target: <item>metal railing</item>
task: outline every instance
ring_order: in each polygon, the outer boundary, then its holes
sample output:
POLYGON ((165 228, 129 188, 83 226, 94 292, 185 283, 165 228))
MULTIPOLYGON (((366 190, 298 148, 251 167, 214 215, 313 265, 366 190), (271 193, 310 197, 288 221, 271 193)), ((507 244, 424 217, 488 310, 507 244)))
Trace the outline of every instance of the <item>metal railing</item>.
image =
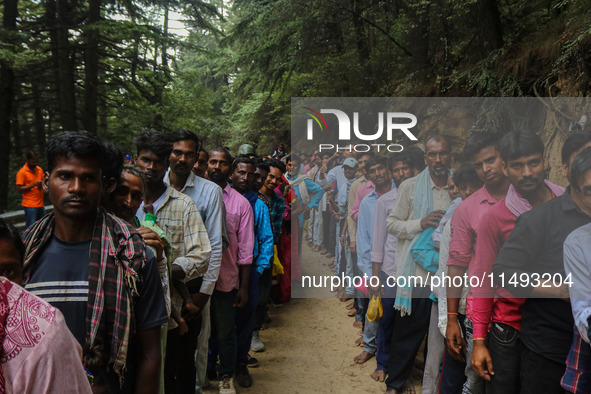
MULTIPOLYGON (((18 231, 23 232, 26 226, 25 215, 24 210, 19 210, 17 211, 13 211, 2 214, 0 214, 0 218, 5 220, 14 226, 18 231)), ((53 211, 53 205, 45 206, 45 213, 49 213, 53 211)))

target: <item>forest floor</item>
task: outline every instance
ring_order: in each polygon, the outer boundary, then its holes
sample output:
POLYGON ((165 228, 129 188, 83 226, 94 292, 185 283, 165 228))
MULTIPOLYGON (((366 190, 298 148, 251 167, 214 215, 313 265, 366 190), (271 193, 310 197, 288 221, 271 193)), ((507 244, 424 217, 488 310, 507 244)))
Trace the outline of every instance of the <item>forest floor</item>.
MULTIPOLYGON (((354 317, 348 317, 345 307, 349 302, 341 302, 334 296, 330 298, 295 298, 280 308, 270 307, 269 314, 271 320, 268 329, 261 331, 260 337, 267 349, 263 352, 250 354, 258 359, 259 367, 249 369, 253 380, 253 386, 247 389, 235 385, 238 393, 278 393, 282 394, 333 393, 384 393, 386 385, 373 380, 369 375, 375 370, 376 362, 375 357, 362 365, 354 363, 353 358, 364 350, 353 343, 359 336, 360 329, 353 327, 354 317)), ((329 275, 334 272, 327 267, 331 260, 319 254, 312 253, 304 241, 303 248, 303 260, 309 262, 313 261, 314 265, 305 270, 304 274, 317 275, 329 275)), ((421 371, 415 367, 412 374, 415 391, 419 394, 422 375, 421 371)), ((213 381, 211 386, 205 389, 205 393, 216 393, 218 389, 218 381, 213 381)), ((417 360, 416 364, 421 364, 423 360, 417 360)))

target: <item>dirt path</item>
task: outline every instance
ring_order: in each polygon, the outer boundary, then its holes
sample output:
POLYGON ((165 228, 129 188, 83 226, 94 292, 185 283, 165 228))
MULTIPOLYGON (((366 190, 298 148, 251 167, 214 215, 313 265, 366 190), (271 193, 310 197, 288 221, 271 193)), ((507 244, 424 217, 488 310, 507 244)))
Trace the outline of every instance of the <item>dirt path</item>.
MULTIPOLYGON (((333 297, 331 298, 315 298, 295 299, 281 308, 271 308, 269 313, 272 320, 269 328, 261 332, 261 339, 268 349, 261 353, 250 353, 259 360, 260 367, 249 369, 255 383, 248 389, 237 387, 238 393, 276 393, 281 394, 302 393, 384 393, 386 384, 376 382, 368 376, 374 371, 376 364, 375 357, 362 365, 355 364, 352 359, 363 350, 353 342, 358 338, 359 329, 353 327, 354 318, 347 316, 346 304, 333 297)), ((330 275, 329 259, 317 254, 312 255, 304 243, 304 259, 315 262, 314 266, 305 270, 304 274, 330 275)), ((217 393, 217 381, 205 391, 207 393, 217 393)), ((420 382, 414 381, 418 393, 420 393, 420 382)))

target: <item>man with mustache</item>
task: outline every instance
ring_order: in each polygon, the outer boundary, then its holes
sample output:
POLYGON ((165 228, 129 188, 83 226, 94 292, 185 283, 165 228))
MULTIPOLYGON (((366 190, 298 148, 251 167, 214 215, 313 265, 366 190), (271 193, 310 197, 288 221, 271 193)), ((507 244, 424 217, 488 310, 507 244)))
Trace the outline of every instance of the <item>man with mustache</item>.
MULTIPOLYGON (((195 304, 189 293, 197 293, 201 287, 203 276, 207 272, 211 251, 211 245, 198 208, 191 198, 163 182, 173 147, 171 139, 159 131, 145 130, 135 140, 137 151, 136 165, 143 171, 146 182, 146 188, 142 203, 135 214, 140 220, 144 220, 149 205, 157 217, 156 223, 165 233, 172 246, 172 251, 168 262, 171 274, 171 303, 173 308, 180 312, 185 321, 199 320, 195 325, 200 327, 200 309, 195 304)), ((180 329, 176 321, 169 319, 165 367, 165 389, 167 393, 178 392, 186 392, 188 386, 194 391, 195 377, 186 364, 194 365, 194 353, 190 355, 181 351, 180 329)))
POLYGON ((230 176, 232 188, 242 194, 249 202, 254 214, 254 240, 253 263, 251 269, 249 286, 248 301, 245 307, 237 311, 236 321, 237 333, 237 359, 236 378, 239 385, 243 387, 250 387, 253 383, 247 367, 248 353, 251 347, 255 318, 255 314, 259 296, 260 279, 266 271, 270 270, 271 261, 273 256, 273 236, 271 225, 269 209, 260 197, 258 190, 253 190, 255 167, 254 160, 245 155, 240 155, 235 158, 232 166, 233 170, 230 176))
POLYGON ((173 147, 170 156, 170 168, 164 178, 164 182, 180 192, 190 197, 196 205, 204 223, 211 246, 211 254, 208 269, 199 288, 195 288, 190 294, 194 304, 199 309, 198 313, 202 316, 201 323, 195 320, 188 322, 189 332, 181 337, 180 353, 185 361, 181 375, 182 385, 187 392, 194 388, 196 374, 199 374, 199 382, 203 382, 206 372, 207 344, 210 333, 209 299, 214 289, 219 274, 223 245, 228 245, 225 215, 221 188, 214 183, 201 177, 195 176, 192 170, 198 159, 201 148, 201 142, 197 135, 187 129, 181 129, 172 134, 173 147), (197 355, 201 361, 202 368, 197 372, 195 364, 190 362, 194 357, 199 341, 199 351, 197 355), (201 335, 201 330, 205 330, 205 335, 201 335))
MULTIPOLYGON (((535 207, 519 216, 509 237, 505 242, 493 265, 494 283, 505 287, 513 297, 525 298, 521 310, 521 320, 520 337, 522 344, 520 358, 521 366, 519 378, 520 382, 520 393, 563 393, 561 378, 565 372, 568 353, 572 343, 574 322, 568 297, 570 284, 565 272, 564 261, 564 241, 576 229, 591 222, 591 217, 581 188, 574 187, 583 180, 573 181, 571 174, 574 160, 583 149, 591 145, 591 137, 587 131, 580 135, 575 134, 565 142, 562 151, 563 175, 567 177, 571 184, 564 194, 545 203, 535 207), (544 276, 557 279, 544 284, 544 276), (501 280, 501 273, 506 280, 501 280)), ((524 186, 531 189, 531 183, 524 181, 524 186)))
MULTIPOLYGON (((449 256, 447 262, 449 278, 462 277, 466 271, 471 275, 470 267, 475 257, 475 245, 477 237, 477 226, 488 210, 492 206, 505 196, 510 183, 503 171, 503 162, 499 152, 500 136, 489 132, 476 132, 470 136, 464 147, 464 156, 471 161, 480 179, 484 182, 484 186, 460 203, 454 213, 450 223, 451 229, 451 236, 449 246, 449 256)), ((465 363, 466 359, 470 360, 472 349, 472 330, 470 302, 468 298, 465 308, 460 308, 460 302, 463 285, 456 287, 452 285, 447 287, 447 311, 448 315, 446 333, 446 347, 449 354, 461 363, 465 363)), ((474 393, 481 393, 484 389, 483 384, 469 364, 465 368, 466 381, 463 388, 474 393)), ((461 386, 462 382, 449 382, 449 387, 461 386)))
POLYGON ((104 178, 106 145, 88 132, 65 132, 53 136, 48 142, 47 149, 48 172, 44 180, 44 185, 55 211, 32 226, 25 235, 26 253, 23 273, 27 289, 43 298, 62 311, 69 329, 88 354, 90 349, 101 354, 105 361, 100 367, 100 374, 105 376, 111 393, 157 393, 159 384, 160 352, 160 327, 167 319, 161 288, 150 286, 160 282, 155 265, 146 265, 145 246, 140 234, 123 221, 105 212, 98 204, 105 189, 104 178))
MULTIPOLYGON (((219 366, 216 371, 220 381, 218 390, 222 394, 235 394, 234 377, 237 364, 237 336, 236 317, 238 310, 246 306, 249 294, 249 282, 253 260, 254 240, 254 214, 248 200, 228 184, 230 173, 232 169, 232 155, 224 148, 219 147, 210 151, 208 166, 208 178, 222 188, 226 212, 229 247, 223 252, 220 271, 211 302, 212 328, 212 335, 210 339, 210 358, 208 364, 208 370, 214 374, 219 354, 219 366)), ((243 365, 242 371, 248 374, 247 365, 243 365)))
MULTIPOLYGON (((500 144, 499 151, 504 163, 503 170, 511 183, 506 197, 488 210, 486 219, 478 225, 475 258, 470 269, 470 275, 480 278, 488 278, 494 262, 501 248, 515 226, 515 222, 520 215, 530 209, 564 193, 564 188, 553 184, 545 179, 546 162, 543 157, 544 147, 540 137, 530 132, 519 130, 505 135, 500 144)), ((513 298, 505 289, 499 288, 493 289, 489 278, 480 286, 471 289, 471 320, 473 324, 473 351, 471 359, 476 373, 485 380, 487 393, 520 393, 519 377, 521 341, 519 337, 522 299, 513 298)))
POLYGON ((411 254, 411 248, 416 242, 424 230, 430 227, 436 227, 451 202, 448 190, 448 180, 452 154, 450 142, 442 135, 434 135, 427 139, 424 160, 427 168, 418 175, 403 182, 398 190, 398 195, 387 219, 387 231, 397 237, 396 266, 396 277, 403 277, 408 280, 406 286, 397 286, 394 306, 397 310, 391 342, 391 350, 386 379, 387 393, 401 392, 404 386, 410 389, 408 381, 415 356, 428 329, 431 309, 430 291, 427 283, 428 273, 421 265, 415 262, 411 254), (424 283, 411 284, 410 277, 420 277, 424 283))
MULTIPOLYGON (((285 207, 285 201, 275 191, 281 182, 286 167, 278 159, 270 159, 257 162, 257 166, 255 172, 255 184, 254 189, 259 191, 259 197, 264 200, 269 208, 274 247, 279 248, 279 243, 285 207), (260 179, 259 183, 256 179, 260 179)), ((265 351, 265 346, 260 339, 260 331, 267 313, 268 301, 271 289, 272 281, 272 267, 264 271, 260 279, 260 289, 255 318, 255 323, 251 345, 251 350, 256 351, 265 351)))

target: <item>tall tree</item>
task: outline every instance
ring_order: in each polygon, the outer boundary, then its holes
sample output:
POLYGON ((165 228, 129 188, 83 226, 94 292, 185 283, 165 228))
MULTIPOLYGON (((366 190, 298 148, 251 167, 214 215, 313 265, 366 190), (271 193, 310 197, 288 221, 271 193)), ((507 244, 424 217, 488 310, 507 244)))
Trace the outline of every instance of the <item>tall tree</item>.
MULTIPOLYGON (((0 62, 0 142, 0 178, 0 212, 7 208, 7 191, 9 180, 10 136, 11 126, 11 117, 13 112, 14 94, 14 72, 13 65, 6 60, 0 62)), ((2 42, 16 44, 16 22, 18 14, 18 0, 4 0, 2 23, 2 42)))

